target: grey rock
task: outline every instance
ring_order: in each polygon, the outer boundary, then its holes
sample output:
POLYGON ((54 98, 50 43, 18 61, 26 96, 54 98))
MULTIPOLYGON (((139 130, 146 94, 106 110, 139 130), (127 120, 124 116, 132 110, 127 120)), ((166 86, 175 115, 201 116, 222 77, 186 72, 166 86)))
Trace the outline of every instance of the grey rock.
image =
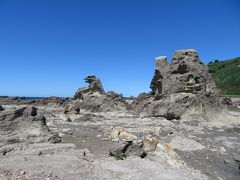
POLYGON ((151 82, 150 87, 151 88, 153 93, 156 94, 161 94, 163 90, 163 84, 165 80, 164 79, 166 71, 166 70, 168 67, 167 57, 165 56, 160 56, 155 59, 156 61, 155 71, 154 76, 151 82))
POLYGON ((234 160, 235 161, 239 163, 240 165, 240 154, 234 154, 233 158, 234 160))
POLYGON ((128 104, 124 98, 122 94, 119 94, 113 91, 108 91, 110 92, 105 93, 104 89, 103 89, 101 81, 95 76, 86 76, 85 81, 90 84, 89 85, 88 87, 79 88, 77 92, 75 93, 73 101, 69 101, 65 103, 65 107, 67 107, 66 112, 68 112, 69 106, 73 106, 70 104, 78 103, 79 108, 87 110, 91 112, 96 112, 119 111, 123 111, 127 109, 128 104))
POLYGON ((46 124, 46 119, 44 116, 40 115, 37 114, 37 109, 34 107, 25 107, 14 110, 9 110, 1 111, 0 114, 0 142, 4 145, 19 143, 25 142, 27 143, 44 142, 48 140, 52 135, 48 128, 46 124))
POLYGON ((53 134, 48 140, 50 143, 57 143, 61 142, 62 139, 61 138, 58 133, 53 134))
POLYGON ((226 105, 233 105, 233 103, 231 99, 232 98, 224 97, 222 99, 221 97, 221 102, 226 105))
POLYGON ((110 150, 110 156, 114 156, 117 160, 122 160, 128 157, 129 156, 138 156, 142 158, 146 157, 147 155, 145 151, 144 150, 144 145, 141 141, 141 143, 133 143, 133 141, 127 141, 125 142, 120 142, 114 147, 110 150))
POLYGON ((89 86, 87 87, 85 87, 78 89, 74 96, 75 99, 81 99, 83 98, 83 94, 88 93, 92 93, 96 92, 103 93, 105 92, 103 88, 102 84, 99 78, 98 78, 94 75, 90 75, 92 76, 88 76, 84 79, 87 84, 88 82, 89 86))
POLYGON ((91 122, 95 122, 103 119, 104 117, 100 115, 97 116, 97 115, 90 113, 86 113, 82 115, 77 121, 88 122, 86 121, 91 122))
POLYGON ((162 58, 157 58, 156 68, 154 77, 150 86, 152 89, 154 94, 166 94, 182 92, 196 93, 201 92, 205 92, 209 91, 214 92, 215 85, 211 79, 207 66, 200 60, 197 51, 192 49, 187 50, 180 50, 176 51, 173 57, 171 65, 167 63, 166 57, 162 58))
POLYGON ((31 106, 27 107, 24 111, 24 114, 27 116, 37 116, 37 108, 33 106, 31 106))
POLYGON ((208 71, 208 67, 200 60, 197 51, 193 49, 189 49, 185 50, 179 50, 175 52, 171 63, 167 63, 167 58, 163 56, 156 58, 156 67, 154 75, 150 85, 152 92, 150 96, 141 97, 137 98, 133 104, 133 109, 138 113, 143 113, 152 116, 157 116, 164 117, 170 120, 175 119, 180 119, 182 115, 186 113, 191 110, 193 110, 203 114, 208 114, 208 112, 217 112, 221 110, 221 103, 217 93, 216 87, 208 71))
POLYGON ((64 106, 64 113, 67 114, 71 113, 72 114, 79 114, 80 112, 80 105, 78 101, 74 101, 73 103, 69 103, 64 106))

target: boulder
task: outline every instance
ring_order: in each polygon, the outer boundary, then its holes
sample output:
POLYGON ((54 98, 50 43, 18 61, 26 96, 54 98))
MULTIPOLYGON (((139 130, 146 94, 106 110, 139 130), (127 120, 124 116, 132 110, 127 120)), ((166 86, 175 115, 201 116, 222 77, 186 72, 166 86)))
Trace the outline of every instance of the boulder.
POLYGON ((125 142, 120 142, 114 147, 110 150, 110 156, 114 156, 116 160, 121 160, 125 159, 130 156, 138 156, 142 158, 144 158, 148 155, 147 154, 144 150, 144 144, 142 142, 136 143, 135 143, 132 141, 127 141, 125 142))
POLYGON ((27 116, 37 116, 37 108, 33 106, 31 106, 27 107, 24 111, 24 114, 27 116))
POLYGON ((80 112, 80 105, 78 101, 74 101, 71 103, 69 103, 64 106, 64 114, 70 114, 68 113, 73 114, 79 114, 80 112))
POLYGON ((37 108, 31 106, 29 107, 25 107, 14 110, 5 110, 0 112, 0 141, 2 145, 5 145, 19 143, 28 143, 43 142, 48 141, 48 140, 52 135, 52 134, 49 130, 46 124, 46 119, 44 116, 40 115, 37 114, 37 108))
POLYGON ((158 141, 158 139, 154 137, 153 137, 150 135, 146 135, 143 140, 144 147, 146 152, 151 152, 155 151, 158 141))
POLYGON ((0 111, 3 111, 4 109, 0 104, 0 111))
POLYGON ((221 102, 226 105, 233 105, 233 103, 231 99, 232 98, 224 97, 222 99, 221 97, 221 102))

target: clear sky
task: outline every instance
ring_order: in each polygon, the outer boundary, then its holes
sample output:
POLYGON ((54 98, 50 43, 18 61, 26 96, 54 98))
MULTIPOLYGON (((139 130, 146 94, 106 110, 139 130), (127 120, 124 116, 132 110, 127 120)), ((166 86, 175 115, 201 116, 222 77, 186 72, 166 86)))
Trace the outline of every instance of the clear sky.
POLYGON ((240 56, 240 0, 235 0, 0 0, 0 95, 21 96, 72 96, 78 87, 85 86, 83 77, 94 74, 100 77, 106 91, 113 90, 127 95, 136 95, 143 91, 148 92, 151 79, 153 75, 155 63, 154 58, 160 55, 167 55, 170 61, 175 50, 193 48, 199 52, 201 58, 206 63, 215 59, 222 60, 240 56))

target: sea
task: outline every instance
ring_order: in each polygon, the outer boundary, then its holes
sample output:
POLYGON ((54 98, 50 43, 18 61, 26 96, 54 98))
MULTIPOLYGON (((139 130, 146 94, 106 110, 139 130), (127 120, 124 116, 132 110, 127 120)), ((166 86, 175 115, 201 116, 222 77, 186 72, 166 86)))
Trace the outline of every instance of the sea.
POLYGON ((48 97, 23 97, 27 100, 35 100, 47 98, 48 97))

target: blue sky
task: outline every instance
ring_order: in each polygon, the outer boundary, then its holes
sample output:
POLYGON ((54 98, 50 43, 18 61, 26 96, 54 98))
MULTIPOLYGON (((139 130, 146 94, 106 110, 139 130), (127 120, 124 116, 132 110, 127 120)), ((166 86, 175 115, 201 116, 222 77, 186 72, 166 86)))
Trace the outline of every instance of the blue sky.
POLYGON ((151 79, 153 75, 155 63, 154 58, 160 55, 167 55, 170 61, 175 50, 179 49, 194 48, 199 52, 200 56, 206 63, 215 59, 222 60, 240 56, 240 0, 234 0, 77 0, 0 0, 0 95, 21 96, 72 96, 78 87, 85 86, 83 78, 88 75, 95 74, 101 78, 106 91, 113 90, 127 95, 136 95, 143 91, 148 92, 151 79))

